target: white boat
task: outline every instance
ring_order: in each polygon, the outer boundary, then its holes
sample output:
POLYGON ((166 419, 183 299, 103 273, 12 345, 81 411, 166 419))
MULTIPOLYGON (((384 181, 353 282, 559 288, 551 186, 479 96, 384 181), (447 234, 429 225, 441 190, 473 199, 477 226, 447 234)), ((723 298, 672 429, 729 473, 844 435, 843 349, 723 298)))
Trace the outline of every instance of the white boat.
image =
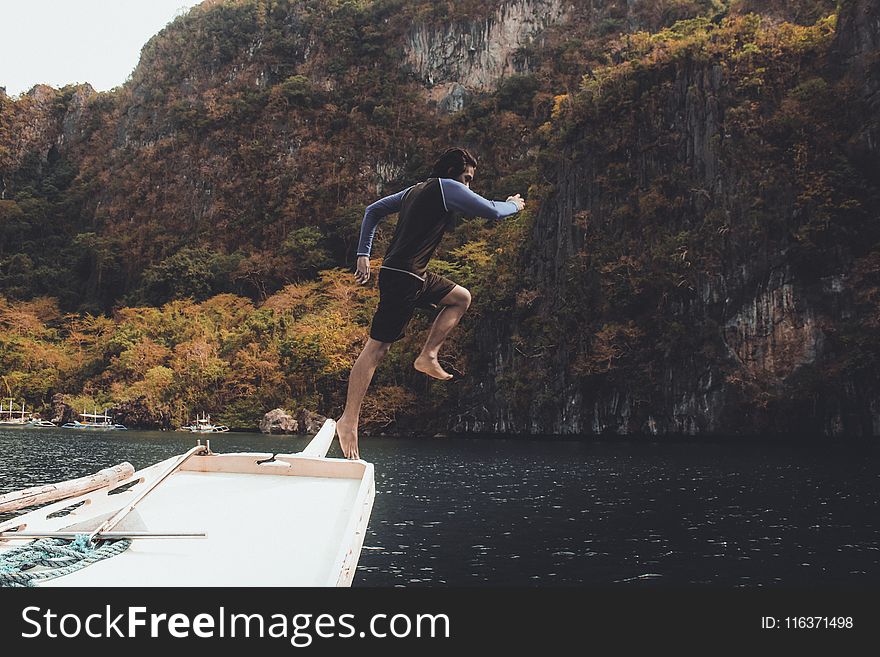
POLYGON ((8 402, 8 407, 5 407, 4 400, 0 400, 0 425, 5 426, 23 426, 27 424, 29 419, 25 414, 25 405, 22 401, 20 412, 14 409, 14 399, 8 397, 5 402, 8 402), (16 416, 19 412, 21 414, 16 416))
POLYGON ((101 414, 94 413, 90 414, 84 411, 80 416, 85 421, 80 421, 76 420, 63 424, 61 428, 92 430, 127 430, 126 426, 113 422, 112 418, 105 412, 101 414))
MULTIPOLYGON (((335 422, 328 419, 304 451, 294 454, 235 453, 216 454, 200 444, 187 453, 162 461, 93 491, 56 502, 0 523, 0 566, 23 546, 39 546, 30 540, 53 541, 77 536, 81 546, 87 534, 100 549, 119 553, 82 567, 70 566, 54 579, 34 579, 33 585, 49 587, 192 587, 235 587, 350 586, 354 575, 375 496, 373 465, 359 460, 325 458, 335 434, 335 422), (136 484, 119 494, 109 493, 130 483, 136 484)), ((24 570, 25 577, 45 577, 46 566, 24 570)))
POLYGON ((25 426, 32 427, 58 427, 55 423, 41 418, 31 417, 25 424, 25 426))
POLYGON ((210 415, 203 415, 193 421, 188 425, 180 428, 179 431, 186 431, 194 433, 221 433, 230 431, 228 427, 224 425, 215 425, 211 423, 210 415))

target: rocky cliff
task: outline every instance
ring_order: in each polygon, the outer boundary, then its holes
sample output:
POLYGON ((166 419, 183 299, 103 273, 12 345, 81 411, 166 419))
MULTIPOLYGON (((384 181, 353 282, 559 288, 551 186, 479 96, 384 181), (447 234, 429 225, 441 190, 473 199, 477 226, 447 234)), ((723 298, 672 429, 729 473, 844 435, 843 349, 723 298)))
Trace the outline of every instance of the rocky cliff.
MULTIPOLYGON (((308 285, 350 268, 364 205, 423 176, 436 149, 460 142, 481 155, 478 190, 490 197, 526 191, 529 213, 508 225, 489 227, 466 222, 450 234, 434 264, 475 291, 475 304, 448 349, 463 375, 451 386, 427 385, 407 367, 416 336, 398 346, 398 363, 379 373, 376 384, 399 393, 386 421, 393 429, 549 433, 818 433, 831 436, 880 434, 880 311, 878 110, 880 84, 878 0, 828 0, 765 3, 715 0, 518 0, 441 3, 248 0, 204 3, 151 39, 130 82, 114 93, 38 87, 17 100, 0 93, 0 292, 10 299, 56 296, 63 310, 99 314, 124 305, 154 305, 187 298, 202 301, 221 292, 248 295, 257 305, 288 284, 308 285), (405 402, 416 388, 426 393, 418 408, 405 402)), ((335 375, 296 388, 302 399, 272 400, 291 409, 318 399, 329 416, 344 397, 344 377, 335 375)), ((280 336, 264 360, 308 354, 309 364, 331 362, 320 343, 280 336)), ((108 388, 96 364, 76 380, 83 388, 108 388)), ((122 338, 107 349, 107 363, 130 344, 122 338)), ((389 236, 379 232, 377 254, 389 236)))
POLYGON ((854 156, 866 158, 866 165, 874 170, 876 175, 880 177, 880 117, 880 52, 880 5, 870 0, 851 0, 843 4, 836 35, 834 53, 842 74, 848 77, 856 87, 860 97, 870 110, 867 120, 853 141, 854 156))
POLYGON ((861 155, 876 154, 876 120, 877 2, 845 3, 832 42, 827 31, 812 52, 790 52, 776 60, 773 94, 754 95, 751 76, 732 62, 742 50, 714 56, 703 46, 660 63, 639 67, 614 89, 591 86, 570 114, 560 156, 546 158, 552 188, 538 212, 523 267, 534 301, 518 310, 518 322, 506 322, 500 316, 478 333, 477 351, 489 354, 481 363, 489 375, 471 391, 474 402, 455 425, 463 430, 553 433, 764 433, 844 435, 876 435, 880 422, 880 391, 875 370, 854 365, 845 350, 858 341, 848 333, 861 308, 857 299, 864 277, 852 273, 872 267, 876 245, 876 171, 861 155), (810 138, 807 126, 792 126, 795 102, 830 109, 842 97, 851 102, 853 124, 820 120, 836 139, 810 138), (809 198, 818 179, 841 175, 824 158, 833 159, 857 179, 823 190, 838 203, 835 216, 809 198), (848 217, 841 207, 860 209, 848 217), (834 69, 835 51, 843 69, 834 69))
POLYGON ((443 24, 420 24, 413 27, 407 38, 406 63, 426 86, 429 98, 438 103, 441 110, 452 112, 461 110, 469 94, 494 90, 502 76, 530 72, 530 62, 523 52, 547 27, 567 20, 568 5, 560 0, 515 0, 502 3, 491 17, 478 21, 453 21, 443 24))

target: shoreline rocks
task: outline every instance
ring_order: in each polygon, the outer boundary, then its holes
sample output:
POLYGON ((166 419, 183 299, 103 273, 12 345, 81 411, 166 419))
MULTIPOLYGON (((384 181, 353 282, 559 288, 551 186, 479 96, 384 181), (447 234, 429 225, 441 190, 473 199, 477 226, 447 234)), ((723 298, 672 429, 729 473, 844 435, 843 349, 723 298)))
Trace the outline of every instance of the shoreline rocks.
POLYGON ((327 418, 304 408, 292 412, 277 408, 266 413, 260 422, 259 429, 261 433, 272 434, 314 434, 319 430, 327 418))

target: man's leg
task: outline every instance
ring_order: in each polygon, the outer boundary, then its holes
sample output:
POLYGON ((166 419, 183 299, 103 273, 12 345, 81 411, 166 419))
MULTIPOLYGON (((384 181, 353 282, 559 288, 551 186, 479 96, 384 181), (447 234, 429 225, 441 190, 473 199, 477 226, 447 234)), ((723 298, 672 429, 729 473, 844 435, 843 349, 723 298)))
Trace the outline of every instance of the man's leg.
POLYGON ((367 342, 351 370, 348 385, 346 404, 343 414, 336 424, 336 429, 342 451, 347 458, 355 459, 359 458, 357 429, 358 431, 359 415, 363 399, 379 363, 389 350, 391 343, 381 342, 369 337, 367 342))
POLYGON ((457 285, 439 302, 442 307, 433 323, 425 344, 420 354, 414 362, 415 369, 429 376, 442 380, 448 380, 454 377, 442 368, 438 361, 438 354, 441 346, 451 331, 457 324, 468 308, 471 302, 471 296, 468 290, 457 285))

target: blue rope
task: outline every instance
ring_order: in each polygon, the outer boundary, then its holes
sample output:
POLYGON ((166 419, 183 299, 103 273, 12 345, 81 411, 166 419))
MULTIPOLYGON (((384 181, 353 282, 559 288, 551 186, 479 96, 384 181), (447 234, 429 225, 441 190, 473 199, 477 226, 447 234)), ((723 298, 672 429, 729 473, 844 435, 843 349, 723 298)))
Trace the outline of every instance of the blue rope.
POLYGON ((101 541, 97 546, 90 543, 87 534, 79 534, 73 541, 54 538, 42 538, 0 553, 0 587, 34 587, 39 582, 63 576, 81 569, 93 563, 122 553, 131 545, 131 539, 123 539, 115 541, 101 541), (38 566, 43 569, 35 570, 38 566))

